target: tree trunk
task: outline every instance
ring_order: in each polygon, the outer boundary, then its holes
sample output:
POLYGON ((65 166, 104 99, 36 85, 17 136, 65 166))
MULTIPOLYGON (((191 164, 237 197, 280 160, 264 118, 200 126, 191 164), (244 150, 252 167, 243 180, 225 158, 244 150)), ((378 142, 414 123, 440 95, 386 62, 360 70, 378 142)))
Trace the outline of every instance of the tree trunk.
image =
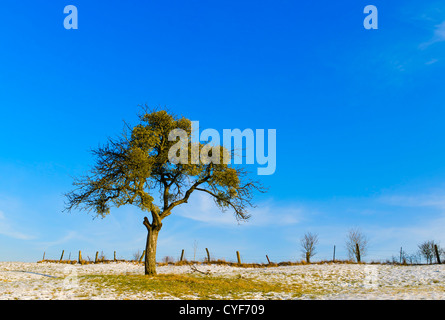
POLYGON ((145 256, 145 275, 156 275, 156 252, 157 242, 158 236, 160 229, 156 228, 147 228, 148 232, 146 245, 145 256))

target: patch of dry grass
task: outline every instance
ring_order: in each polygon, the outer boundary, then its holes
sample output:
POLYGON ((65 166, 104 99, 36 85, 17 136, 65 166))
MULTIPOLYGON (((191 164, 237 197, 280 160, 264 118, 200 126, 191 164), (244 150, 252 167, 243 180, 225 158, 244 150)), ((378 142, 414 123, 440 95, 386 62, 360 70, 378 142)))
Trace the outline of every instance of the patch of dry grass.
POLYGON ((189 275, 163 274, 155 276, 131 275, 91 275, 82 277, 82 281, 92 284, 99 289, 102 288, 113 289, 114 294, 121 295, 128 293, 137 294, 151 293, 157 298, 169 296, 184 299, 189 299, 193 297, 197 299, 245 299, 254 296, 272 296, 276 293, 285 293, 291 296, 300 296, 309 290, 298 284, 290 284, 271 283, 259 280, 245 279, 240 276, 234 277, 221 277, 189 275))

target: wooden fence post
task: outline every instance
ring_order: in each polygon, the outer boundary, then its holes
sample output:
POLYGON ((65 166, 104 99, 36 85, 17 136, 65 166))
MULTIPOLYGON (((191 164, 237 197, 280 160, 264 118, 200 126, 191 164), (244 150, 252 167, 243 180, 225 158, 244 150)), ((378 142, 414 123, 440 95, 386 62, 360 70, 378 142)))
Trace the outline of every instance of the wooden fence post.
POLYGON ((356 254, 357 262, 360 263, 361 261, 360 251, 358 243, 356 243, 356 254))
POLYGON ((333 262, 335 262, 335 255, 336 251, 336 247, 334 244, 333 255, 333 262))
POLYGON ((43 262, 45 259, 45 252, 44 252, 42 260, 43 262))
POLYGON ((266 255, 266 258, 268 262, 268 264, 272 264, 271 263, 269 259, 268 255, 266 255))
POLYGON ((208 248, 205 248, 207 253, 208 262, 210 263, 210 254, 208 248))
POLYGON ((99 262, 98 261, 98 256, 99 252, 97 250, 96 252, 95 259, 95 263, 99 262))
POLYGON ((142 262, 142 260, 145 255, 145 250, 144 250, 140 258, 139 257, 139 262, 142 262))
POLYGON ((434 246, 435 250, 436 258, 438 264, 441 264, 440 257, 438 250, 438 248, 436 244, 434 246))
POLYGON ((181 261, 183 261, 184 255, 184 249, 182 249, 180 260, 181 261))
POLYGON ((79 249, 78 262, 81 263, 82 261, 82 257, 81 252, 79 249))
POLYGON ((116 251, 114 251, 114 262, 116 262, 116 251))
POLYGON ((239 251, 236 251, 237 258, 238 262, 238 264, 241 264, 241 260, 239 251))
POLYGON ((62 253, 59 261, 62 261, 64 253, 64 250, 62 250, 62 253))

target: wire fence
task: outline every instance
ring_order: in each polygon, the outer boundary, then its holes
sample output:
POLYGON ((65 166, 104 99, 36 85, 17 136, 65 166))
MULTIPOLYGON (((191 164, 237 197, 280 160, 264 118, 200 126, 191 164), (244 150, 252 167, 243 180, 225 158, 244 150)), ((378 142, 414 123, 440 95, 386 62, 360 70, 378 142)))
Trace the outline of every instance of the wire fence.
MULTIPOLYGON (((157 262, 164 263, 173 263, 181 261, 212 262, 218 261, 221 262, 251 264, 276 264, 288 262, 293 263, 305 263, 305 256, 297 250, 288 255, 282 254, 274 254, 273 251, 260 254, 257 252, 239 251, 233 250, 233 253, 227 253, 226 249, 222 254, 209 248, 200 249, 190 250, 182 249, 175 252, 167 252, 163 251, 157 255, 157 262)), ((97 251, 68 251, 62 250, 58 253, 53 250, 50 252, 44 252, 41 261, 62 262, 69 262, 73 263, 80 262, 89 263, 108 262, 113 261, 120 262, 124 261, 143 262, 145 257, 145 250, 139 250, 129 253, 120 254, 116 251, 105 251, 101 250, 97 251)), ((439 249, 438 255, 432 255, 429 259, 424 257, 420 252, 416 251, 408 253, 401 247, 397 249, 387 250, 367 249, 365 254, 361 257, 361 262, 366 263, 417 264, 439 263, 445 261, 445 250, 439 249)), ((315 254, 310 260, 311 263, 342 261, 347 261, 356 262, 356 258, 350 256, 344 248, 336 246, 332 248, 332 252, 325 251, 315 254)))

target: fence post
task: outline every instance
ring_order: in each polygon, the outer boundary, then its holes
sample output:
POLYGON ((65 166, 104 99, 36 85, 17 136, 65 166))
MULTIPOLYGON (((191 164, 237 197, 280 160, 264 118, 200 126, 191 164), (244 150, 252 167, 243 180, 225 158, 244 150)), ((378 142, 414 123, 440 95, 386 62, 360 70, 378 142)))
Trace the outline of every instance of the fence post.
POLYGON ((116 251, 114 251, 114 262, 116 262, 116 251))
POLYGON ((271 263, 269 259, 268 255, 266 255, 266 258, 268 262, 268 264, 272 264, 271 263))
POLYGON ((184 249, 182 249, 180 260, 181 261, 183 261, 184 253, 184 249))
POLYGON ((139 257, 139 261, 140 263, 145 255, 145 250, 144 250, 140 258, 139 257))
POLYGON ((64 253, 64 250, 62 250, 62 253, 59 261, 62 261, 64 253))
POLYGON ((95 263, 99 262, 98 261, 98 256, 99 252, 97 250, 96 252, 95 259, 95 263))
POLYGON ((205 248, 207 253, 208 262, 210 263, 210 256, 208 248, 205 248))
POLYGON ((434 245, 435 251, 437 262, 439 264, 441 264, 440 257, 438 250, 438 248, 436 244, 434 245))
POLYGON ((45 259, 45 252, 44 252, 42 260, 43 262, 45 259))
POLYGON ((236 251, 237 258, 238 262, 238 264, 241 264, 241 260, 239 251, 236 251))
POLYGON ((361 261, 360 251, 358 243, 356 243, 356 254, 357 262, 360 263, 361 261))
POLYGON ((81 263, 82 261, 82 257, 81 252, 79 249, 78 262, 81 263))
POLYGON ((333 262, 335 262, 335 255, 336 251, 336 247, 334 244, 333 253, 333 262))

